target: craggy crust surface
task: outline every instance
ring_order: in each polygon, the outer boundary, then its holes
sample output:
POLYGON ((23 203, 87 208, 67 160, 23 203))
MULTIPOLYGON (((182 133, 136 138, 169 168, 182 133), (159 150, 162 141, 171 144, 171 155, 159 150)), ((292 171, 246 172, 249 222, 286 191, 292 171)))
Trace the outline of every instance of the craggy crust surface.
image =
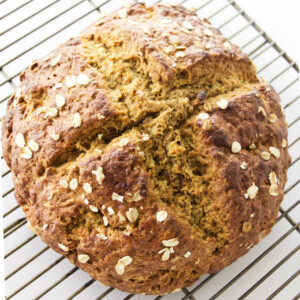
POLYGON ((164 294, 194 283, 203 274, 220 270, 240 257, 269 233, 276 219, 286 180, 286 173, 290 160, 286 147, 287 127, 278 96, 268 82, 259 82, 252 62, 235 46, 230 43, 206 21, 199 20, 194 13, 182 7, 157 5, 150 7, 138 3, 103 18, 84 31, 81 36, 72 39, 60 46, 49 56, 35 62, 21 76, 21 85, 10 99, 3 127, 3 152, 7 163, 12 170, 16 197, 33 229, 51 248, 65 256, 73 263, 103 283, 131 293, 164 294))

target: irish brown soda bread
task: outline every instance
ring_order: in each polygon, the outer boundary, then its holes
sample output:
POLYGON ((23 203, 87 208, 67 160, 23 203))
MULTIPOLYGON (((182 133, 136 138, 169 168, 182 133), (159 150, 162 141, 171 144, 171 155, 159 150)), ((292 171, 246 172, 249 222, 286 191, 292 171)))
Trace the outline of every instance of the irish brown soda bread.
POLYGON ((49 55, 36 61, 20 76, 22 82, 9 101, 3 128, 3 151, 6 162, 12 171, 16 197, 34 231, 53 249, 66 257, 77 266, 102 283, 131 293, 164 294, 192 284, 203 274, 217 272, 244 254, 269 233, 276 219, 283 192, 290 159, 287 148, 287 127, 279 97, 268 82, 258 80, 255 68, 251 61, 239 48, 228 41, 206 20, 200 20, 195 13, 182 7, 162 4, 148 7, 140 3, 125 7, 99 20, 76 37, 61 45, 49 55))

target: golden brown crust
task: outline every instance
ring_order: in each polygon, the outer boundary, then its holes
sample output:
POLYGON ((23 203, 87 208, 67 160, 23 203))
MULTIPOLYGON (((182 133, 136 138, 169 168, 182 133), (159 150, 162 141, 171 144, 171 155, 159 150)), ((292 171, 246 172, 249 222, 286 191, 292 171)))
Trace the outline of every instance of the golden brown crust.
POLYGON ((54 250, 68 257, 70 261, 103 283, 131 293, 164 294, 194 283, 202 274, 216 272, 236 260, 269 233, 276 219, 286 180, 286 173, 290 160, 286 146, 287 128, 278 95, 267 82, 258 82, 253 64, 238 48, 227 41, 206 21, 199 20, 193 13, 181 7, 156 5, 148 8, 138 3, 124 8, 100 20, 84 31, 81 37, 74 38, 57 48, 50 56, 37 61, 21 75, 21 85, 10 99, 3 127, 3 155, 13 174, 16 197, 36 233, 54 250))
POLYGON ((211 74, 212 69, 217 70, 220 66, 220 71, 226 76, 228 64, 235 67, 242 72, 236 72, 236 81, 238 76, 243 77, 252 82, 256 81, 255 69, 250 60, 238 47, 228 42, 217 29, 213 28, 207 20, 200 20, 195 13, 188 10, 181 6, 167 6, 157 5, 147 7, 143 4, 137 3, 122 9, 108 16, 101 19, 83 32, 82 38, 102 42, 114 47, 121 47, 124 56, 128 58, 134 56, 140 58, 143 71, 150 76, 153 82, 158 82, 162 87, 166 91, 182 82, 186 84, 197 83, 200 78, 211 74))
MULTIPOLYGON (((212 183, 215 196, 218 201, 214 206, 222 209, 222 213, 226 216, 226 228, 228 233, 226 237, 228 244, 212 263, 209 272, 215 272, 233 262, 236 258, 250 249, 263 237, 270 232, 271 228, 275 222, 281 201, 286 180, 286 173, 290 160, 286 147, 282 147, 282 142, 287 140, 287 128, 278 95, 268 83, 263 83, 258 85, 252 90, 232 98, 223 97, 228 100, 228 108, 223 110, 218 107, 209 114, 212 124, 211 129, 198 131, 203 121, 192 119, 187 122, 193 122, 195 136, 193 142, 202 144, 199 155, 203 155, 203 150, 208 153, 214 174, 212 183), (269 195, 270 183, 269 176, 270 172, 275 172, 279 187, 277 196, 269 195), (280 158, 271 155, 270 160, 264 160, 261 156, 261 152, 270 152, 270 147, 274 147, 280 151, 280 158), (257 193, 253 199, 245 195, 253 183, 259 188, 257 193), (232 153, 232 145, 236 140, 241 144, 241 150, 237 153, 232 153), (271 114, 275 114, 278 118, 275 123, 270 123, 271 114), (263 108, 265 115, 259 109, 263 108)), ((212 212, 212 219, 216 212, 212 212)))

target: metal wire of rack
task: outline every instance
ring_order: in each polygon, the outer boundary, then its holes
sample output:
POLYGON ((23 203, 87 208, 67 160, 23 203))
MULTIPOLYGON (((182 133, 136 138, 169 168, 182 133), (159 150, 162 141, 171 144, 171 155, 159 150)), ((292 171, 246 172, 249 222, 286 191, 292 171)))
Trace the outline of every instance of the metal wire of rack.
MULTIPOLYGON (((197 283, 173 295, 154 296, 130 295, 109 287, 104 287, 43 244, 38 237, 26 228, 26 220, 22 211, 13 197, 13 185, 10 171, 1 156, 2 175, 5 260, 6 299, 163 299, 263 299, 288 299, 300 297, 299 243, 300 187, 300 155, 300 133, 299 69, 297 65, 237 4, 234 0, 203 0, 199 1, 185 0, 177 3, 195 6, 200 17, 206 17, 234 43, 238 44, 250 57, 258 67, 258 74, 268 79, 280 94, 289 126, 289 150, 292 157, 292 163, 288 173, 289 178, 285 192, 285 197, 272 233, 246 255, 225 269, 215 274, 203 276, 197 283)), ((19 82, 18 74, 35 58, 46 54, 60 42, 96 20, 102 10, 110 12, 128 1, 121 3, 116 0, 77 0, 73 1, 61 0, 22 0, 18 1, 4 0, 0 2, 0 53, 0 117, 4 115, 7 101, 19 82)), ((156 1, 145 1, 150 4, 156 1)))

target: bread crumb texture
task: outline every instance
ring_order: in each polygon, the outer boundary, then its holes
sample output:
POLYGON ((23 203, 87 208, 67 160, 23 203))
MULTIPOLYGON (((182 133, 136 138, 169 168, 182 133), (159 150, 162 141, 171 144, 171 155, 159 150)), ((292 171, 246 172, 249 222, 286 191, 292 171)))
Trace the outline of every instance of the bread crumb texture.
POLYGON ((164 294, 194 283, 202 274, 216 272, 235 261, 269 233, 276 219, 283 192, 290 159, 286 145, 287 127, 278 95, 268 83, 257 79, 255 67, 247 56, 227 40, 205 20, 201 20, 192 12, 181 6, 163 5, 146 6, 136 2, 98 20, 76 37, 61 45, 49 55, 36 61, 21 74, 21 84, 10 99, 3 127, 3 153, 8 166, 12 169, 16 197, 34 231, 53 249, 63 255, 98 281, 130 293, 164 294))

